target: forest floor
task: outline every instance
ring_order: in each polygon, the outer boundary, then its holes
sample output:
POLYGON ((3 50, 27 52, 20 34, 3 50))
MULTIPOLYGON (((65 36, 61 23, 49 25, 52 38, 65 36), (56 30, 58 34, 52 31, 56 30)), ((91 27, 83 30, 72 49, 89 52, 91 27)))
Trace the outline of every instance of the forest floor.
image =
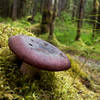
POLYGON ((55 28, 55 34, 58 40, 59 41, 67 47, 65 48, 63 48, 63 50, 69 53, 81 56, 89 57, 89 58, 97 60, 100 60, 100 44, 99 46, 100 42, 100 34, 99 34, 100 32, 97 32, 96 36, 93 39, 92 34, 92 24, 84 22, 83 25, 81 32, 81 36, 79 41, 75 41, 76 34, 77 30, 77 26, 75 21, 72 22, 71 19, 70 15, 66 15, 65 13, 65 16, 62 16, 60 21, 58 18, 57 21, 55 28))
POLYGON ((97 69, 100 70, 100 60, 90 59, 86 59, 88 58, 80 56, 69 54, 74 57, 74 59, 82 63, 84 63, 85 59, 86 61, 86 65, 88 66, 95 67, 99 68, 97 69))
POLYGON ((65 53, 67 53, 68 56, 71 62, 72 67, 69 71, 59 72, 51 73, 53 72, 44 72, 46 71, 41 72, 41 76, 42 75, 40 80, 34 79, 30 81, 27 77, 22 75, 19 71, 19 67, 16 63, 15 58, 9 50, 8 47, 8 38, 13 35, 19 34, 23 34, 35 36, 33 35, 35 32, 35 35, 43 39, 46 40, 48 39, 47 35, 37 35, 40 30, 39 28, 40 16, 35 17, 36 23, 34 24, 30 24, 26 19, 28 18, 23 18, 14 22, 10 19, 6 19, 0 18, 0 99, 2 100, 2 98, 5 99, 9 98, 9 100, 41 100, 41 98, 43 98, 42 100, 94 100, 100 100, 100 49, 100 45, 98 44, 100 39, 99 37, 92 40, 91 35, 91 28, 89 25, 85 26, 86 30, 84 31, 81 37, 81 40, 77 42, 75 40, 74 42, 76 31, 76 26, 75 22, 74 24, 70 21, 70 17, 67 15, 61 16, 61 20, 57 19, 57 22, 55 28, 55 32, 54 32, 56 37, 52 42, 65 53), (87 31, 87 29, 89 26, 89 31, 87 31), (22 99, 17 99, 17 98, 21 98, 22 99), (10 62, 10 61, 10 60, 14 62, 10 62))
MULTIPOLYGON (((95 84, 94 89, 94 91, 96 91, 100 92, 100 86, 99 88, 100 82, 100 44, 99 46, 100 42, 100 35, 98 31, 96 35, 93 39, 92 34, 92 24, 85 22, 84 21, 83 27, 81 31, 81 37, 79 41, 74 41, 75 39, 76 34, 77 30, 77 28, 76 21, 73 21, 72 23, 70 15, 68 15, 64 13, 63 13, 61 17, 56 19, 56 23, 55 30, 54 32, 57 39, 57 40, 62 44, 64 45, 60 47, 61 50, 66 53, 71 55, 71 58, 72 56, 74 60, 80 62, 81 65, 84 64, 84 66, 87 66, 82 68, 85 70, 83 71, 87 72, 87 73, 91 80, 93 80, 94 84, 95 84)), ((46 40, 47 37, 45 36, 38 36, 46 40)), ((58 46, 59 48, 59 44, 58 42, 58 46)), ((80 67, 81 70, 81 66, 80 67)), ((37 17, 36 18, 37 20, 37 17)), ((37 21, 38 23, 38 20, 37 21)))

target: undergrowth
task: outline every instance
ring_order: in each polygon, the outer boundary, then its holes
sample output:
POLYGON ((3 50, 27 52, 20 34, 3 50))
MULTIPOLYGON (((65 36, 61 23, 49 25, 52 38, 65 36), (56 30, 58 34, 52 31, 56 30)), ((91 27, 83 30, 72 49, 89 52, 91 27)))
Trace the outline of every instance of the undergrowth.
MULTIPOLYGON (((90 24, 88 20, 87 23, 85 20, 83 23, 83 28, 82 26, 80 41, 75 41, 76 34, 77 30, 77 21, 75 20, 72 21, 71 16, 70 14, 66 14, 64 11, 61 15, 62 16, 57 17, 56 20, 54 33, 57 39, 55 40, 58 40, 60 44, 63 44, 67 47, 63 49, 65 50, 65 51, 70 53, 74 53, 74 54, 79 55, 85 56, 87 57, 84 52, 84 51, 88 51, 89 53, 89 57, 93 59, 100 60, 100 56, 99 58, 100 52, 100 44, 99 46, 100 40, 100 35, 98 31, 93 39, 92 34, 92 24, 90 24), (75 53, 74 52, 75 50, 75 53)), ((6 20, 2 18, 0 18, 0 22, 5 24, 6 25, 10 25, 11 27, 15 27, 20 29, 24 29, 23 28, 30 32, 34 33, 38 36, 40 32, 40 24, 36 24, 41 22, 41 15, 39 14, 38 13, 35 17, 35 22, 32 24, 29 22, 27 20, 29 16, 24 18, 22 18, 14 22, 9 18, 6 19, 6 20)), ((45 40, 48 40, 48 35, 46 35, 41 36, 43 35, 39 36, 45 38, 45 40)))
MULTIPOLYGON (((14 22, 10 19, 6 19, 0 18, 0 99, 15 100, 99 100, 100 97, 98 93, 96 93, 94 88, 93 87, 94 84, 90 77, 86 71, 80 68, 81 66, 78 62, 74 61, 72 57, 69 55, 67 55, 70 60, 72 66, 70 70, 66 71, 59 72, 55 72, 41 71, 40 73, 41 77, 38 79, 31 79, 31 80, 26 76, 22 75, 20 72, 20 67, 18 64, 18 60, 14 54, 9 50, 8 43, 8 38, 11 36, 19 34, 23 34, 33 36, 35 36, 31 29, 35 30, 34 29, 34 23, 31 27, 32 23, 31 25, 27 20, 27 18, 23 18, 14 22)), ((56 19, 56 24, 54 34, 55 32, 54 39, 50 42, 57 46, 61 49, 65 51, 75 51, 75 54, 80 53, 78 54, 84 56, 88 57, 87 56, 85 52, 88 51, 88 53, 91 58, 100 59, 100 45, 98 44, 100 39, 98 35, 93 40, 91 36, 92 34, 92 26, 87 24, 84 24, 80 41, 75 42, 76 30, 76 23, 71 21, 70 15, 64 13, 61 17, 56 19), (85 29, 90 29, 88 30, 83 30, 85 29), (63 46, 61 45, 64 44, 63 46)), ((38 37, 40 37, 46 40, 48 39, 48 35, 41 35, 38 37)), ((41 17, 36 16, 36 21, 35 23, 39 22, 41 21, 39 21, 41 17)), ((35 28, 38 27, 39 29, 39 25, 36 25, 35 28)))
POLYGON ((67 14, 63 12, 61 16, 58 18, 56 20, 55 32, 54 32, 58 40, 59 41, 63 44, 70 48, 67 48, 64 50, 73 52, 76 51, 74 54, 75 54, 75 53, 80 55, 87 56, 82 54, 84 53, 82 52, 87 51, 89 52, 89 57, 97 60, 100 60, 100 44, 99 46, 100 40, 100 34, 98 33, 96 33, 96 35, 93 39, 92 34, 92 24, 85 22, 87 21, 83 22, 83 28, 82 26, 80 41, 75 41, 76 34, 77 30, 77 23, 76 19, 75 21, 72 21, 71 16, 70 14, 67 14))
MULTIPOLYGON (((3 100, 3 99, 10 100, 82 100, 86 99, 91 100, 97 100, 99 97, 98 93, 96 93, 92 90, 91 89, 93 83, 92 82, 89 78, 87 74, 82 70, 80 72, 80 64, 72 59, 70 55, 68 55, 69 60, 70 58, 71 65, 71 69, 67 71, 57 72, 40 71, 40 78, 34 78, 30 79, 26 76, 28 75, 22 75, 22 73, 20 73, 20 68, 19 59, 9 50, 8 43, 8 38, 11 36, 19 34, 23 34, 33 36, 35 35, 27 31, 27 29, 21 27, 11 26, 10 24, 6 24, 2 23, 3 24, 0 24, 0 65, 0 99, 3 100), (85 84, 88 80, 89 84, 85 84), (77 75, 78 73, 78 77, 77 75)), ((56 41, 55 43, 57 43, 56 41)), ((54 41, 53 42, 54 44, 54 41)))

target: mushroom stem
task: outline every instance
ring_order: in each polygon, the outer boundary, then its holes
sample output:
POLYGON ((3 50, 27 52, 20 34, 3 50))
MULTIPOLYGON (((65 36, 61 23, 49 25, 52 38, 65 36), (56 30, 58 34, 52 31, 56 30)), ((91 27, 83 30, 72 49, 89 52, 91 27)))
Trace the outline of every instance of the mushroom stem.
POLYGON ((24 62, 23 62, 20 69, 20 72, 24 74, 22 75, 29 75, 27 76, 31 78, 34 77, 35 78, 40 77, 39 74, 40 70, 35 67, 32 66, 24 62))

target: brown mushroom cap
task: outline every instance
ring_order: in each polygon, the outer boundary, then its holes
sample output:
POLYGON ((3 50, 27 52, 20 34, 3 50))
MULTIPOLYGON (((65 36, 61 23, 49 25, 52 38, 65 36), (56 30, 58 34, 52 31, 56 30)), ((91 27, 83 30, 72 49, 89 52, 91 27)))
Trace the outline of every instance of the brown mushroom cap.
POLYGON ((49 43, 38 38, 33 37, 29 36, 21 35, 16 35, 18 36, 13 36, 9 38, 9 46, 10 48, 16 55, 17 56, 22 60, 28 64, 29 64, 40 69, 52 71, 59 71, 66 70, 70 68, 70 62, 65 54, 58 49, 54 46, 49 43))

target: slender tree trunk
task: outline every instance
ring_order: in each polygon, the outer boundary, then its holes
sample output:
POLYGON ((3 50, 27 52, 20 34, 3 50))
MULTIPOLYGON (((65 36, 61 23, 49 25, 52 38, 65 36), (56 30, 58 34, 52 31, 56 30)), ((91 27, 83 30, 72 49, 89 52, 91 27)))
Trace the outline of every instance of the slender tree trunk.
POLYGON ((8 17, 9 15, 9 8, 10 0, 0 0, 0 16, 3 17, 8 17))
POLYGON ((73 3, 73 7, 72 16, 72 20, 74 20, 76 16, 77 10, 77 0, 74 0, 73 3))
POLYGON ((13 2, 12 0, 8 0, 10 1, 8 11, 9 13, 7 17, 10 16, 8 17, 12 17, 12 14, 13 2))
POLYGON ((76 39, 74 40, 79 40, 81 32, 82 25, 83 21, 82 22, 83 19, 84 7, 85 0, 80 0, 79 7, 79 12, 77 25, 77 32, 76 39))
POLYGON ((98 0, 94 0, 93 3, 93 21, 94 19, 93 26, 93 32, 92 37, 94 37, 95 36, 97 24, 98 16, 99 3, 99 1, 98 0))
POLYGON ((60 16, 62 8, 62 0, 59 0, 58 5, 58 16, 60 16))
POLYGON ((48 33, 49 31, 49 25, 51 20, 52 14, 52 3, 51 5, 52 0, 44 0, 44 3, 42 16, 41 29, 41 33, 48 33))
POLYGON ((24 7, 26 2, 26 0, 17 0, 18 7, 16 8, 18 9, 17 12, 18 13, 17 17, 20 18, 25 15, 24 11, 24 7))
POLYGON ((40 0, 40 12, 42 15, 43 12, 44 0, 40 0))
POLYGON ((62 10, 66 9, 65 8, 69 9, 70 7, 70 0, 58 0, 58 5, 57 3, 58 7, 58 16, 60 16, 62 10))
POLYGON ((12 15, 12 19, 15 20, 17 19, 17 1, 19 0, 13 0, 13 8, 12 15))
POLYGON ((50 24, 49 28, 50 27, 49 35, 49 39, 52 39, 53 38, 53 34, 54 30, 55 19, 57 15, 58 2, 58 0, 55 0, 53 10, 52 18, 50 24))
POLYGON ((34 23, 34 18, 37 12, 37 0, 34 0, 34 5, 32 15, 32 23, 34 23))
POLYGON ((99 3, 99 7, 98 12, 98 16, 97 20, 98 22, 96 27, 99 32, 100 30, 100 1, 99 3))

